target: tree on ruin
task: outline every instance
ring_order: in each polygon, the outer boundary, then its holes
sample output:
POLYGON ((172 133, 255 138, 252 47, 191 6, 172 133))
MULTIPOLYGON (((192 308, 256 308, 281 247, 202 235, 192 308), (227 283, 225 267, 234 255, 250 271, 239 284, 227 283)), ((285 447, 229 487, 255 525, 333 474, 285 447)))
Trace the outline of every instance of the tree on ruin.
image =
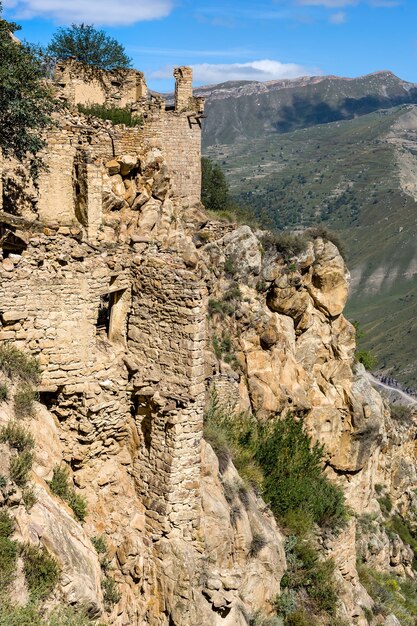
POLYGON ((69 27, 59 29, 54 35, 51 42, 48 47, 48 53, 58 60, 64 60, 73 59, 87 67, 102 70, 122 70, 131 67, 131 60, 126 54, 123 46, 115 39, 111 37, 101 30, 97 30, 94 26, 82 23, 83 24, 73 24, 69 27))

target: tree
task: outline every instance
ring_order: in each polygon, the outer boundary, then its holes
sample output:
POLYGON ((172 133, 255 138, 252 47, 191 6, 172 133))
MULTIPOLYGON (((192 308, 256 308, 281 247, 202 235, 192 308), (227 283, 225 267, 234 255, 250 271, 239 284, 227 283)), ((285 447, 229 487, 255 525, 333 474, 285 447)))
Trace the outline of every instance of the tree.
POLYGON ((14 156, 22 160, 28 153, 33 156, 32 164, 39 164, 39 160, 34 156, 45 144, 41 133, 51 122, 50 115, 54 105, 51 91, 44 80, 43 63, 43 57, 39 50, 29 44, 19 42, 12 34, 21 28, 16 24, 1 19, 2 6, 0 1, 0 146, 5 156, 14 156))
POLYGON ((223 172, 219 166, 211 161, 210 159, 203 157, 202 160, 202 186, 201 199, 207 210, 220 211, 230 209, 232 204, 229 192, 229 188, 223 172))
POLYGON ((63 60, 72 58, 85 66, 95 68, 101 70, 110 70, 125 69, 131 66, 131 60, 126 54, 123 46, 115 39, 109 36, 103 30, 98 30, 92 25, 82 23, 81 25, 74 24, 66 28, 59 28, 53 37, 47 49, 49 54, 59 60, 63 60))

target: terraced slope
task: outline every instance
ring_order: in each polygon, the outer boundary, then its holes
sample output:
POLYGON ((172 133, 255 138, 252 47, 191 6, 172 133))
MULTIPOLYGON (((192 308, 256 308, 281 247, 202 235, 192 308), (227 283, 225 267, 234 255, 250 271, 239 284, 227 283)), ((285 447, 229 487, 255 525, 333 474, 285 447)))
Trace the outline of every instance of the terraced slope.
POLYGON ((255 138, 243 138, 232 144, 206 146, 205 153, 222 164, 235 195, 277 228, 301 228, 320 223, 339 231, 346 245, 347 260, 352 273, 352 291, 348 313, 351 319, 359 319, 366 333, 366 346, 372 348, 379 359, 378 367, 410 386, 417 387, 417 110, 413 104, 377 111, 351 119, 309 127, 285 133, 270 132, 255 138))

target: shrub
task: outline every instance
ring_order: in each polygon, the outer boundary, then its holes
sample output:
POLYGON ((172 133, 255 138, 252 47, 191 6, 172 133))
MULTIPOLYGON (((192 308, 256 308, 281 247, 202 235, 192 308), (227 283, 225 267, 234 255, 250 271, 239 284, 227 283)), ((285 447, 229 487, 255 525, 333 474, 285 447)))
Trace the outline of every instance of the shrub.
POLYGON ((92 116, 104 120, 108 120, 115 124, 123 124, 129 127, 143 126, 143 117, 135 115, 129 108, 120 108, 114 107, 110 108, 100 104, 86 106, 79 104, 78 107, 79 112, 87 116, 92 116))
POLYGON ((102 581, 102 585, 105 605, 109 609, 120 601, 121 595, 117 587, 117 585, 113 578, 108 576, 102 581))
POLYGON ((0 536, 0 589, 4 589, 11 583, 14 578, 17 556, 17 544, 7 537, 0 536))
POLYGON ((0 344, 0 370, 8 377, 12 379, 19 378, 26 383, 38 384, 40 380, 41 370, 38 361, 34 358, 24 353, 10 343, 0 344))
POLYGON ((10 476, 13 481, 20 487, 25 487, 27 483, 28 479, 28 475, 32 467, 33 463, 33 453, 28 450, 24 450, 24 451, 17 455, 12 457, 10 461, 10 476))
POLYGON ((7 479, 4 475, 0 475, 0 489, 6 486, 7 484, 7 479))
POLYGON ((291 414, 279 420, 265 430, 262 436, 262 443, 255 454, 265 476, 264 485, 265 493, 276 516, 281 517, 286 516, 291 511, 302 511, 311 516, 312 521, 322 526, 340 527, 345 523, 347 516, 344 494, 341 489, 329 481, 323 472, 323 447, 317 443, 313 445, 310 437, 304 430, 302 420, 296 421, 291 414))
MULTIPOLYGON (((48 626, 93 626, 97 622, 92 622, 84 611, 75 609, 75 608, 66 606, 68 607, 59 607, 53 611, 48 620, 48 626)), ((99 624, 96 626, 103 626, 99 624)))
POLYGON ((333 579, 334 569, 334 564, 332 560, 320 560, 317 550, 309 541, 297 539, 294 535, 287 540, 285 546, 287 558, 288 569, 281 582, 282 588, 295 591, 302 590, 308 597, 308 602, 314 615, 322 613, 333 616, 336 614, 337 594, 333 579))
POLYGON ((8 444, 19 452, 28 451, 32 450, 34 448, 35 442, 33 437, 26 429, 16 422, 9 422, 0 429, 0 442, 8 444))
POLYGON ((34 403, 38 396, 37 392, 33 389, 31 385, 27 383, 23 383, 25 384, 19 385, 14 396, 14 402, 15 416, 19 419, 32 415, 34 411, 34 403))
POLYGON ((360 349, 361 350, 356 350, 355 355, 355 360, 360 363, 364 365, 365 369, 371 371, 375 368, 378 362, 378 361, 374 354, 370 351, 360 349))
POLYGON ((390 404, 390 412, 391 416, 395 421, 409 423, 412 418, 412 412, 411 407, 402 405, 398 405, 390 404))
MULTIPOLYGON (((1 626, 47 626, 40 614, 39 608, 35 603, 30 603, 25 606, 19 606, 14 603, 13 604, 6 598, 2 598, 2 602, 0 604, 0 622, 1 626)), ((63 624, 62 626, 67 626, 63 624)))
POLYGON ((75 516, 79 521, 83 522, 87 515, 87 504, 85 499, 80 495, 76 493, 74 487, 69 484, 69 472, 67 467, 54 467, 52 480, 48 483, 52 492, 66 501, 73 511, 75 516))
POLYGON ((24 572, 29 591, 32 598, 43 599, 50 595, 58 580, 59 574, 59 569, 56 561, 49 554, 45 548, 27 544, 22 547, 21 552, 24 564, 24 572))
POLYGON ((249 550, 249 555, 251 558, 255 558, 263 548, 267 545, 267 541, 263 535, 257 533, 253 535, 249 550))
POLYGON ((81 522, 85 521, 88 511, 87 507, 87 503, 84 497, 76 493, 74 489, 71 489, 67 501, 69 505, 72 509, 77 520, 81 522))
POLYGON ((107 547, 106 542, 103 536, 99 535, 100 536, 93 536, 91 540, 93 545, 95 549, 98 554, 103 554, 107 553, 107 547))
POLYGON ((222 317, 226 315, 230 315, 234 313, 235 308, 231 303, 214 299, 209 299, 208 306, 208 312, 209 316, 213 316, 214 314, 218 314, 222 317))
POLYGON ((10 537, 14 530, 15 524, 14 519, 9 515, 8 511, 4 509, 0 511, 0 537, 6 538, 10 537))
POLYGON ((284 622, 284 626, 316 626, 317 622, 312 615, 308 613, 303 610, 298 610, 291 613, 286 617, 284 622))
POLYGON ((4 383, 1 383, 0 386, 0 402, 2 402, 8 399, 9 394, 8 390, 8 386, 4 383))
POLYGON ((29 487, 25 487, 23 490, 22 495, 24 504, 27 511, 29 511, 33 507, 37 500, 35 493, 33 489, 29 487))
POLYGON ((296 610, 297 600, 296 593, 292 590, 283 590, 281 595, 276 598, 274 603, 277 613, 284 616, 287 616, 292 613, 296 610))
POLYGON ((261 236, 261 242, 264 250, 273 252, 281 256, 285 261, 301 254, 306 250, 308 239, 303 235, 299 235, 286 232, 276 232, 268 231, 261 236))
POLYGON ((53 475, 52 479, 49 483, 50 488, 53 493, 58 496, 65 500, 68 498, 68 495, 70 488, 68 483, 69 473, 67 469, 68 468, 56 466, 53 470, 53 475))
POLYGON ((341 256, 345 259, 345 246, 339 234, 321 225, 312 227, 307 230, 308 237, 317 238, 321 238, 326 241, 333 243, 338 249, 341 256))

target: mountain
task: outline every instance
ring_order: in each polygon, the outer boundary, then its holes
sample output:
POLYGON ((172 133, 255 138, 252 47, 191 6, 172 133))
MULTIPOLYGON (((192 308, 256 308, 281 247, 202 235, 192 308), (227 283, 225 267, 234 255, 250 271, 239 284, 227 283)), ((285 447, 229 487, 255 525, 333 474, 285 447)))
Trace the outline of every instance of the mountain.
POLYGON ((208 115, 204 138, 205 154, 221 163, 236 197, 276 228, 302 229, 312 225, 323 224, 338 232, 345 243, 347 261, 352 274, 350 299, 347 312, 350 319, 358 319, 365 332, 364 347, 372 349, 378 358, 378 369, 393 376, 407 386, 417 387, 417 324, 414 311, 417 300, 417 108, 413 103, 393 106, 401 99, 414 100, 417 93, 415 85, 400 80, 390 73, 380 72, 359 79, 317 78, 260 85, 252 83, 239 87, 230 87, 226 98, 225 88, 215 89, 208 99, 208 115), (278 105, 273 109, 270 105, 274 97, 276 103, 286 89, 286 99, 305 103, 303 116, 283 118, 285 107, 278 105), (313 125, 314 115, 320 110, 325 117, 330 110, 339 115, 351 115, 356 108, 355 118, 313 125), (224 121, 238 119, 245 132, 231 139, 238 127, 236 123, 222 144, 218 138, 226 136, 224 121), (214 113, 220 106, 222 113, 214 145, 214 113), (258 136, 253 136, 253 112, 257 106, 258 136), (285 123, 299 125, 295 131, 283 132, 285 123), (376 109, 363 115, 365 104, 376 109), (313 92, 323 98, 321 105, 312 96, 313 92), (246 122, 243 111, 249 111, 246 122), (387 108, 378 108, 378 102, 387 108))
POLYGON ((357 78, 341 78, 334 76, 300 78, 265 82, 233 81, 200 88, 195 93, 207 97, 207 119, 205 123, 203 138, 205 147, 215 144, 231 144, 241 140, 313 126, 317 124, 349 119, 381 109, 408 103, 417 103, 417 84, 405 82, 386 70, 357 78))

